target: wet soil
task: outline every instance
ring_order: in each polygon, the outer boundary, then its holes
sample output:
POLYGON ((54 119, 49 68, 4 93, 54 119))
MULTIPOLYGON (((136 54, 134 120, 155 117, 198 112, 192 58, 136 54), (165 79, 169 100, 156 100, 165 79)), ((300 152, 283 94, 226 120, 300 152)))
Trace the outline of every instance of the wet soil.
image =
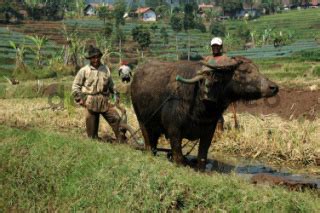
MULTIPOLYGON (((293 191, 302 191, 310 189, 315 190, 320 190, 320 176, 316 175, 306 175, 290 173, 289 172, 276 169, 269 166, 264 165, 257 161, 252 161, 240 158, 238 158, 232 162, 227 161, 224 156, 220 158, 218 154, 216 159, 208 159, 206 167, 206 172, 211 173, 211 172, 226 173, 226 174, 234 172, 235 173, 254 184, 261 184, 276 185, 281 186, 293 191)), ((186 156, 189 162, 191 167, 196 168, 196 156, 186 156)))
MULTIPOLYGON (((265 115, 276 114, 281 117, 287 120, 298 119, 303 118, 311 120, 314 120, 319 117, 320 113, 320 90, 310 91, 312 90, 290 89, 280 89, 280 90, 277 96, 267 99, 261 99, 256 101, 248 102, 238 102, 236 105, 236 111, 239 113, 243 112, 247 112, 254 115, 265 115)), ((231 108, 228 110, 231 111, 231 108)))

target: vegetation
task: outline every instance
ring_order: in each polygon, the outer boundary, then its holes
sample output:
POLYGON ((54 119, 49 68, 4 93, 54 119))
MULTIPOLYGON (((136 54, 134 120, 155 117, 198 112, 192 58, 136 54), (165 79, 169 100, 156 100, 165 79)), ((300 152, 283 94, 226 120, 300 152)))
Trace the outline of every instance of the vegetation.
MULTIPOLYGON (((142 49, 142 51, 146 48, 148 48, 151 43, 151 35, 148 28, 147 28, 142 25, 140 25, 135 28, 132 29, 131 34, 134 41, 138 42, 141 51, 142 49)), ((143 58, 143 55, 142 56, 143 58)))
POLYGON ((108 7, 104 6, 103 6, 99 8, 98 11, 98 17, 103 20, 104 24, 106 24, 106 20, 109 19, 113 18, 112 17, 112 15, 111 11, 109 11, 108 7))
POLYGON ((226 28, 224 24, 225 23, 219 22, 213 22, 210 26, 210 31, 213 36, 224 37, 226 33, 226 28))
POLYGON ((14 21, 19 23, 23 18, 23 16, 15 9, 13 5, 8 2, 5 2, 4 4, 0 6, 0 13, 2 13, 3 14, 5 19, 4 22, 6 23, 10 23, 10 20, 13 18, 17 19, 14 21))
POLYGON ((152 157, 124 146, 98 143, 88 140, 84 140, 74 134, 68 136, 39 130, 23 130, 1 126, 0 136, 1 150, 0 161, 1 175, 0 180, 2 188, 0 208, 6 211, 90 211, 94 210, 103 211, 117 210, 130 211, 234 211, 255 211, 266 212, 271 211, 292 212, 318 212, 320 200, 314 192, 289 192, 284 189, 250 185, 237 177, 215 174, 209 176, 197 173, 187 168, 177 168, 162 157, 152 157))

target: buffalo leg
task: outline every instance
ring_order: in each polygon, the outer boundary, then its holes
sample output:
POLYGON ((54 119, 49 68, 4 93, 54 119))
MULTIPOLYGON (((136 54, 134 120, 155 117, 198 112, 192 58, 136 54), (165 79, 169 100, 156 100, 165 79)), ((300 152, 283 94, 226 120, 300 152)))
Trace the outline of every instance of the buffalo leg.
POLYGON ((213 135, 214 132, 212 130, 212 133, 209 133, 200 138, 200 141, 198 153, 198 160, 197 158, 198 164, 198 170, 201 171, 205 171, 207 160, 207 158, 208 150, 211 144, 211 142, 213 135))
POLYGON ((145 149, 150 151, 155 155, 157 151, 157 144, 159 136, 160 135, 158 135, 151 131, 153 130, 148 129, 142 124, 140 124, 141 130, 145 141, 145 149))
POLYGON ((179 165, 185 165, 186 163, 185 157, 183 156, 182 149, 182 139, 180 137, 176 137, 176 136, 174 137, 170 137, 170 143, 172 151, 172 157, 174 162, 179 165))
POLYGON ((232 103, 231 106, 232 104, 232 109, 234 121, 234 125, 236 129, 239 129, 239 126, 237 118, 236 107, 236 103, 232 103))

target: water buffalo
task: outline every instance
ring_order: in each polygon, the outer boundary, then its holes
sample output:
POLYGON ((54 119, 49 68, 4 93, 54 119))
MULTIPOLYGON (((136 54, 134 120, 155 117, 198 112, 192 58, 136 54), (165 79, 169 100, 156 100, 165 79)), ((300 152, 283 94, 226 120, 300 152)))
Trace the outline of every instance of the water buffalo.
POLYGON ((253 100, 265 97, 270 97, 276 95, 278 91, 278 86, 259 73, 258 67, 250 60, 244 57, 234 57, 233 60, 237 62, 232 69, 213 69, 207 72, 199 72, 202 68, 200 62, 166 62, 152 61, 140 66, 135 73, 131 86, 131 96, 133 105, 145 142, 145 148, 156 153, 158 139, 162 133, 170 141, 173 157, 173 161, 179 164, 185 164, 186 161, 182 153, 182 148, 181 144, 183 138, 190 140, 200 139, 198 154, 198 170, 204 170, 206 165, 208 150, 214 134, 217 122, 220 117, 229 104, 238 100, 253 100))

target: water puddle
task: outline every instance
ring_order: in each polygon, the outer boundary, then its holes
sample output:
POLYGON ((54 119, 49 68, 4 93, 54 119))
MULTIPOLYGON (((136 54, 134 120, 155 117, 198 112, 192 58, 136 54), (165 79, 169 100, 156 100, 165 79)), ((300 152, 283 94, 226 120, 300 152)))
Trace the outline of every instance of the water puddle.
MULTIPOLYGON (((257 161, 253 160, 248 160, 240 158, 234 158, 227 160, 223 157, 219 157, 219 155, 215 155, 215 159, 210 158, 206 166, 206 171, 208 172, 229 173, 233 172, 250 181, 253 183, 269 183, 273 185, 282 185, 286 186, 290 188, 295 187, 300 187, 300 189, 308 188, 315 189, 320 189, 320 176, 312 175, 297 174, 291 173, 282 169, 278 169, 274 168, 264 165, 257 161)), ((188 156, 188 158, 191 162, 196 160, 196 156, 188 156)))

